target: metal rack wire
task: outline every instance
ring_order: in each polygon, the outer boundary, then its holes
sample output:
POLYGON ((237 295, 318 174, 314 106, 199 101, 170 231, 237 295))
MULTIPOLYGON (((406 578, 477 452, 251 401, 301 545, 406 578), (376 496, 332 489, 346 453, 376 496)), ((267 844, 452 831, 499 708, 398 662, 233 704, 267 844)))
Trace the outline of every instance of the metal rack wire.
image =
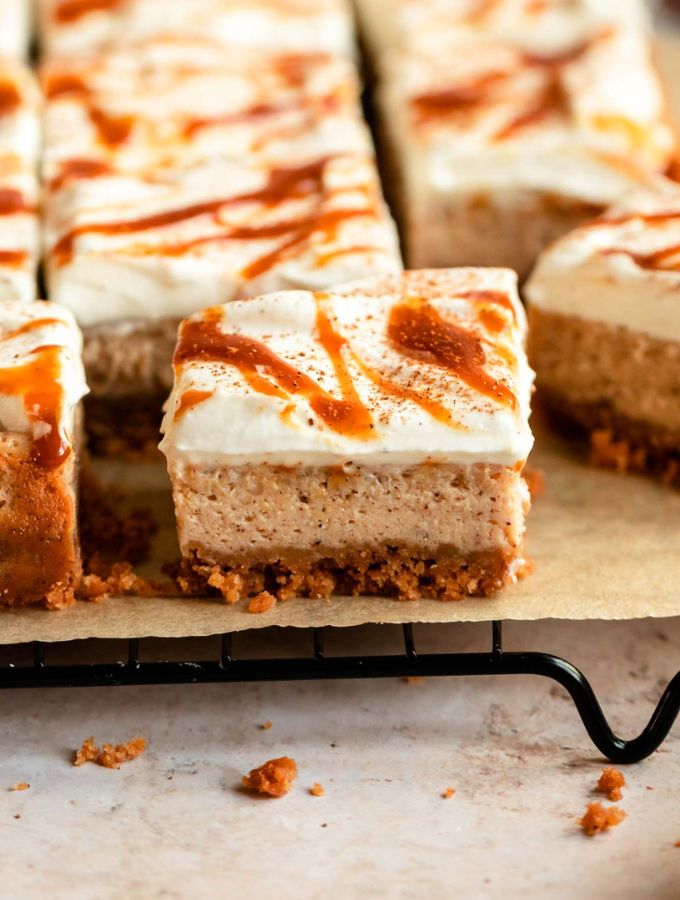
POLYGON ((638 736, 629 740, 618 737, 609 725, 590 683, 576 667, 564 659, 541 652, 505 652, 502 648, 502 622, 493 622, 490 652, 418 653, 412 625, 403 625, 403 653, 389 655, 332 656, 326 654, 324 629, 310 629, 311 653, 299 659, 275 658, 239 659, 234 654, 231 634, 221 635, 221 650, 218 658, 198 661, 141 660, 139 639, 128 640, 126 658, 108 663, 50 664, 47 659, 49 645, 36 643, 31 665, 0 665, 0 688, 116 686, 137 685, 401 677, 521 675, 539 675, 556 681, 570 694, 590 738, 604 756, 615 763, 634 763, 649 757, 664 741, 680 712, 680 672, 669 682, 648 724, 638 736))

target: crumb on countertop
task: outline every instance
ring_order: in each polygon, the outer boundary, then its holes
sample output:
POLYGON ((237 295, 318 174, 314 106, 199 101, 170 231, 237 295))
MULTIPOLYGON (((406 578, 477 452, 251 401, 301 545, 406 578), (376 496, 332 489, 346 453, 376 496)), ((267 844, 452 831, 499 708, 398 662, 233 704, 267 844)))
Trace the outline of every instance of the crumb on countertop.
POLYGON ((613 806, 606 808, 599 802, 592 802, 588 806, 584 815, 579 821, 579 825, 585 834, 590 837, 607 830, 620 824, 626 817, 626 812, 617 807, 613 806))
POLYGON ((622 789, 626 784, 625 778, 622 772, 612 767, 609 767, 604 769, 598 781, 597 787, 597 791, 606 795, 610 801, 618 801, 622 799, 622 789))
POLYGON ((80 766, 87 762, 92 762, 104 767, 118 769, 122 763, 133 760, 139 756, 146 750, 147 744, 145 739, 138 736, 125 743, 116 745, 105 743, 100 749, 96 745, 92 736, 84 741, 80 750, 76 751, 74 762, 74 766, 80 766))
POLYGON ((312 796, 319 797, 324 796, 325 792, 324 787, 320 783, 316 782, 309 790, 309 792, 312 796))
POLYGON ((408 684, 414 685, 422 683, 424 679, 423 676, 415 675, 411 676, 404 676, 403 681, 408 684))
POLYGON ((258 614, 263 613, 269 610, 275 606, 277 602, 277 598, 272 594, 267 591, 262 591, 250 600, 248 604, 248 612, 258 614))
POLYGON ((19 782, 12 785, 9 789, 9 791, 24 791, 30 789, 30 784, 26 782, 19 782))
POLYGON ((242 776, 241 783, 246 789, 261 794, 265 794, 272 797, 281 797, 288 793, 298 774, 297 765, 294 759, 284 756, 269 760, 262 765, 251 770, 248 776, 242 776))
POLYGON ((442 793, 442 798, 447 799, 453 798, 452 797, 456 794, 455 789, 451 787, 447 787, 442 793))
POLYGON ((270 730, 272 727, 272 722, 268 720, 264 722, 259 726, 261 730, 270 730))

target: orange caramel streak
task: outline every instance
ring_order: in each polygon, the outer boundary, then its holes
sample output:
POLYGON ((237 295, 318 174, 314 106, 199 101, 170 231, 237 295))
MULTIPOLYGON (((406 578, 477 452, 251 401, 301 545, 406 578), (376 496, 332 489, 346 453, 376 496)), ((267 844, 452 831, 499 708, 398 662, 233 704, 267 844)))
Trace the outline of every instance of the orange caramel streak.
POLYGON ((12 113, 21 105, 22 99, 21 94, 16 84, 8 79, 0 81, 0 117, 12 113))
POLYGON ((27 252, 23 250, 14 250, 0 249, 0 265, 8 267, 18 267, 24 264, 28 258, 27 252))
POLYGON ((115 9, 122 4, 122 0, 61 0, 54 12, 54 17, 55 21, 63 25, 69 24, 74 22, 86 15, 94 12, 111 10, 115 9))
POLYGON ((27 203, 26 199, 20 191, 12 188, 0 188, 0 216, 13 215, 19 213, 30 213, 35 212, 35 205, 27 203))
POLYGON ((403 355, 410 359, 435 365, 445 369, 476 391, 503 405, 516 409, 518 400, 507 385, 491 377, 485 370, 486 356, 481 338, 472 332, 442 317, 436 309, 421 298, 409 298, 393 308, 390 314, 387 333, 392 346, 403 355))

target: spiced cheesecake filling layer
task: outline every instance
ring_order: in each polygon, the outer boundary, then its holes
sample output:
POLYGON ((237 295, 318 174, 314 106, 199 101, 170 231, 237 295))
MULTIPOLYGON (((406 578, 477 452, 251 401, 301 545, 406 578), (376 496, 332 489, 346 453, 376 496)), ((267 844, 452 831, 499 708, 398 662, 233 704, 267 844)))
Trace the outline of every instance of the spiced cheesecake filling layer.
POLYGON ((175 384, 166 408, 161 447, 169 462, 186 586, 189 571, 210 586, 232 572, 249 585, 280 576, 282 589, 293 579, 302 593, 318 593, 311 585, 323 573, 330 591, 351 584, 351 591, 370 591, 371 571, 386 592, 406 597, 415 591, 449 599, 476 592, 484 594, 515 576, 523 561, 522 544, 528 495, 520 473, 533 439, 527 425, 531 377, 522 346, 526 326, 512 273, 500 269, 416 272, 330 291, 278 293, 207 310, 182 322, 175 357, 175 384), (432 573, 446 570, 448 580, 437 582, 432 573), (410 593, 396 585, 411 583, 410 593))
POLYGON ((82 346, 80 334, 70 313, 53 304, 7 301, 0 306, 0 501, 0 605, 21 605, 37 603, 56 609, 72 602, 80 568, 76 515, 80 400, 87 391, 80 355, 82 346))

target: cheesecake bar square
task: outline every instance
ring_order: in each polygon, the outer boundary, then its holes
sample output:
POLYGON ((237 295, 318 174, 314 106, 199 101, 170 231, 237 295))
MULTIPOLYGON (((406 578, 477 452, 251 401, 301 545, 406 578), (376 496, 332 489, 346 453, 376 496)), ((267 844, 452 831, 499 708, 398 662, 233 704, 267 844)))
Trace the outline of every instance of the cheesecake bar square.
POLYGON ((80 400, 87 391, 80 354, 82 337, 70 313, 52 303, 0 302, 0 605, 19 606, 33 603, 56 609, 70 604, 81 572, 77 528, 77 498, 80 400))
POLYGON ((528 423, 532 375, 524 353, 525 320, 513 273, 497 268, 412 272, 325 291, 286 291, 208 309, 183 321, 174 358, 175 381, 164 419, 162 444, 172 482, 183 569, 179 581, 184 590, 219 590, 228 602, 266 590, 281 600, 294 595, 318 597, 333 593, 389 595, 411 600, 424 595, 447 600, 489 594, 516 578, 524 565, 523 541, 529 497, 521 472, 533 441, 528 423))
POLYGON ((537 374, 538 395, 553 415, 590 433, 594 460, 620 469, 652 470, 675 482, 680 474, 680 289, 680 188, 674 183, 660 179, 655 188, 633 194, 594 221, 563 237, 543 254, 526 286, 530 325, 529 353, 537 374))
POLYGON ((26 66, 18 60, 0 59, 0 301, 16 299, 26 301, 37 299, 36 276, 39 252, 39 226, 38 222, 39 190, 36 170, 40 143, 40 100, 39 91, 32 74, 26 66))
POLYGON ((676 152, 676 136, 668 122, 662 90, 650 57, 647 35, 640 29, 613 24, 584 27, 591 20, 566 15, 563 29, 556 32, 539 18, 534 28, 512 36, 481 35, 455 28, 425 35, 420 41, 384 56, 378 102, 404 232, 407 264, 412 267, 459 265, 507 265, 525 277, 541 249, 562 234, 598 213, 632 189, 670 168, 676 152))
POLYGON ((311 49, 351 56, 353 52, 353 37, 351 13, 345 0, 195 0, 96 0, 39 0, 39 34, 42 47, 46 54, 73 55, 97 49, 106 49, 161 35, 173 35, 216 38, 227 47, 249 46, 264 51, 307 52, 311 49))

